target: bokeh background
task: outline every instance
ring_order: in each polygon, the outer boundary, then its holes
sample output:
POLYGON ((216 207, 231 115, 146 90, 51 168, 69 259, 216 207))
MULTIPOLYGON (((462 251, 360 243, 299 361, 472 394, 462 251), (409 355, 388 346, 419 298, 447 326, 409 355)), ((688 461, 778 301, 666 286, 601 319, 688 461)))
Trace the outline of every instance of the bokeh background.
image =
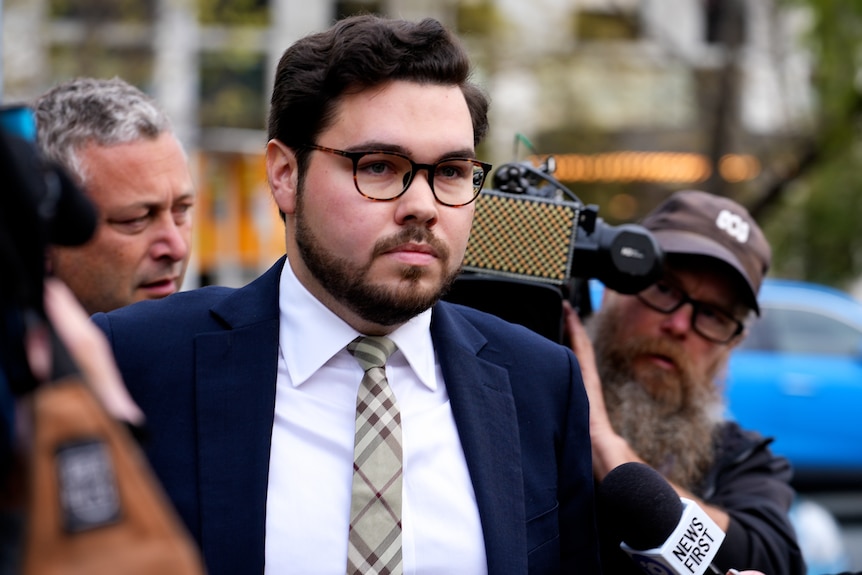
POLYGON ((25 102, 57 82, 77 75, 120 76, 151 93, 167 108, 194 161, 200 189, 192 283, 240 284, 264 268, 282 251, 281 227, 268 197, 261 160, 272 73, 280 55, 292 41, 347 14, 365 11, 414 18, 432 15, 459 32, 476 62, 476 77, 493 98, 491 132, 479 155, 496 165, 551 153, 557 157, 557 176, 585 202, 600 205, 600 215, 612 224, 636 219, 673 190, 695 187, 730 196, 748 206, 764 227, 777 252, 773 275, 817 281, 853 291, 862 270, 862 171, 858 170, 862 29, 862 2, 849 0, 369 0, 2 0, 2 104, 25 102))
MULTIPOLYGON (((555 175, 585 203, 599 205, 599 215, 611 224, 634 221, 673 191, 695 187, 731 197, 747 206, 764 228, 774 250, 773 277, 809 280, 862 295, 862 138, 862 0, 0 0, 0 105, 24 104, 55 83, 75 76, 122 77, 156 97, 168 111, 192 161, 200 193, 195 212, 194 252, 186 287, 215 283, 239 286, 270 266, 283 252, 283 228, 266 186, 262 154, 266 141, 265 122, 273 73, 281 53, 295 40, 349 14, 367 11, 410 19, 435 16, 460 35, 476 63, 476 79, 492 96, 491 130, 477 155, 497 166, 514 161, 539 161, 552 154, 558 166, 555 175)), ((838 516, 856 570, 862 567, 862 488, 809 495, 838 516)))

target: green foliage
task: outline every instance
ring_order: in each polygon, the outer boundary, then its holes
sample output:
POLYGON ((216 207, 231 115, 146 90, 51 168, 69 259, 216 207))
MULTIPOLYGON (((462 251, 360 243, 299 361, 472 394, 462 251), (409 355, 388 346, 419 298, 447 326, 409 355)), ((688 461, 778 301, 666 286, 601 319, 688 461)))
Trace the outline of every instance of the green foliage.
POLYGON ((490 35, 498 17, 492 3, 488 0, 481 0, 477 2, 461 2, 456 5, 456 14, 457 32, 462 35, 469 34, 486 36, 490 35))
POLYGON ((49 0, 49 13, 56 18, 80 18, 91 22, 98 21, 134 22, 138 23, 150 21, 155 13, 155 0, 49 0))
POLYGON ((229 127, 251 129, 262 129, 264 124, 264 104, 265 100, 263 83, 265 60, 264 55, 236 52, 202 53, 201 60, 201 73, 199 121, 202 126, 211 127, 229 127))
POLYGON ((144 90, 149 92, 153 70, 153 62, 151 52, 134 48, 109 48, 96 43, 89 43, 84 45, 68 46, 61 45, 52 47, 50 51, 51 73, 52 81, 57 82, 78 76, 88 76, 106 78, 118 76, 144 90))
POLYGON ((786 277, 796 277, 844 288, 862 272, 862 177, 858 174, 859 156, 849 149, 825 160, 796 182, 782 200, 780 206, 765 223, 764 228, 772 243, 775 254, 775 274, 786 277))
POLYGON ((385 15, 385 11, 381 2, 377 2, 366 0, 348 1, 350 0, 342 0, 335 3, 335 10, 336 18, 341 19, 352 15, 367 14, 372 14, 385 15))
POLYGON ((267 25, 269 17, 268 2, 264 0, 197 0, 199 21, 203 24, 208 25, 217 24, 263 26, 267 25))
POLYGON ((615 11, 611 12, 592 12, 584 10, 577 19, 577 37, 582 40, 602 40, 609 41, 625 39, 630 40, 638 38, 639 28, 636 12, 615 11))
POLYGON ((862 3, 855 0, 786 0, 784 4, 809 7, 815 19, 808 41, 815 60, 814 82, 818 97, 817 130, 811 142, 812 160, 762 221, 775 253, 773 273, 778 276, 802 278, 845 288, 862 273, 862 171, 860 165, 862 106, 859 82, 862 51, 862 3))

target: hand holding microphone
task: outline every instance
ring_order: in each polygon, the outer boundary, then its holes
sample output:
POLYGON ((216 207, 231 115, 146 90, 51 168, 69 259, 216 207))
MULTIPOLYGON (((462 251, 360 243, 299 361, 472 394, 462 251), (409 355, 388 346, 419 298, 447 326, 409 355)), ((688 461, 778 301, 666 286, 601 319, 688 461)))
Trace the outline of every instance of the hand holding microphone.
POLYGON ((725 573, 711 564, 726 534, 715 523, 694 501, 681 498, 667 481, 656 471, 646 464, 632 462, 621 465, 612 470, 599 485, 598 492, 600 507, 618 527, 622 537, 621 548, 649 575, 702 575, 708 572, 719 574, 725 573))

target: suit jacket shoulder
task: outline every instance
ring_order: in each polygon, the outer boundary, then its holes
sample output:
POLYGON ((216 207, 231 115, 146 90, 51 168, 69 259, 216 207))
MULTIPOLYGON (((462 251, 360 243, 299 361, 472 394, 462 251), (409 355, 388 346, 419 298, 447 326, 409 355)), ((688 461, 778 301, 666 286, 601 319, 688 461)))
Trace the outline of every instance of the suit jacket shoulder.
POLYGON ((263 573, 266 499, 270 445, 274 410, 278 344, 278 285, 284 257, 266 273, 242 289, 210 287, 178 293, 158 301, 140 303, 92 318, 108 337, 121 372, 133 397, 145 413, 148 439, 144 445, 148 460, 187 527, 200 545, 210 573, 263 573))

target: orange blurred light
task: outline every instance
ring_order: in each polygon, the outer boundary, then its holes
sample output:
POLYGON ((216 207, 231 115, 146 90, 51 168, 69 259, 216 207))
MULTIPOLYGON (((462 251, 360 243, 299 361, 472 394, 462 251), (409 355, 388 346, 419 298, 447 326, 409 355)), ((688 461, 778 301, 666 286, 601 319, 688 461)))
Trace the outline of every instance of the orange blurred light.
MULTIPOLYGON (((677 152, 622 151, 596 154, 565 154, 555 155, 557 169, 554 176, 561 181, 574 182, 645 182, 691 184, 705 182, 712 172, 709 160, 704 154, 677 152)), ((728 154, 721 159, 719 169, 723 178, 729 182, 736 183, 756 178, 761 170, 760 163, 753 155, 728 154)))
POLYGON ((752 179, 758 176, 760 172, 760 164, 756 157, 749 155, 728 154, 722 157, 719 162, 719 170, 723 178, 730 183, 736 183, 752 179))

